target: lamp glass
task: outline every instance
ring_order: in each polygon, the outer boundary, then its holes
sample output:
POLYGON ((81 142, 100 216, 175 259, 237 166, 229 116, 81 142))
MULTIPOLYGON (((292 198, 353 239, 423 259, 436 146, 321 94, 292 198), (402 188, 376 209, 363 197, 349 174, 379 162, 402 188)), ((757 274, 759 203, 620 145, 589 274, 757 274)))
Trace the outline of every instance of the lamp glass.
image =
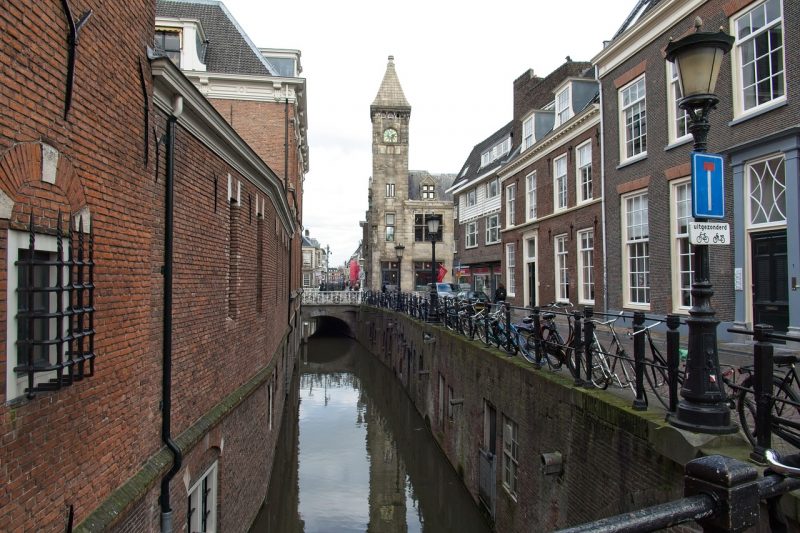
POLYGON ((713 94, 716 86, 724 51, 717 46, 701 46, 692 48, 688 47, 681 51, 674 59, 678 69, 679 79, 684 97, 705 94, 713 94))
POLYGON ((439 217, 432 217, 427 219, 427 225, 429 234, 434 234, 438 233, 440 222, 439 217))
POLYGON ((404 248, 406 248, 402 245, 396 245, 395 248, 397 258, 402 258, 404 253, 404 248))

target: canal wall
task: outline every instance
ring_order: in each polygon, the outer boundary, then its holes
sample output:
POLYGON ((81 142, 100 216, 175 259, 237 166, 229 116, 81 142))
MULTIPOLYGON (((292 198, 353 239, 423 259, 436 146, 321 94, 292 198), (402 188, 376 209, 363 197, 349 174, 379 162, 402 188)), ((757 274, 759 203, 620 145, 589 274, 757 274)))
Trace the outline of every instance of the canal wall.
POLYGON ((548 531, 679 498, 683 493, 683 464, 699 455, 715 453, 744 457, 747 452, 740 435, 717 437, 685 433, 664 422, 664 412, 632 410, 630 398, 617 396, 609 392, 575 387, 570 373, 536 369, 519 357, 514 357, 443 329, 388 310, 361 306, 356 337, 376 357, 393 370, 442 449, 476 501, 480 501, 481 449, 494 465, 494 498, 484 496, 493 512, 496 531, 548 531))

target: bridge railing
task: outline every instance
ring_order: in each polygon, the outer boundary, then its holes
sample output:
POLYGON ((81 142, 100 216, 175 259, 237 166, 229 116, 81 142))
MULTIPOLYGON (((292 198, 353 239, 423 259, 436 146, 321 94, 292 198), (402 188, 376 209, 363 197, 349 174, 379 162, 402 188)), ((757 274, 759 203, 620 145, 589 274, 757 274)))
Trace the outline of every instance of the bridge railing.
POLYGON ((362 303, 364 293, 360 291, 304 291, 302 297, 302 303, 305 305, 358 305, 362 303))

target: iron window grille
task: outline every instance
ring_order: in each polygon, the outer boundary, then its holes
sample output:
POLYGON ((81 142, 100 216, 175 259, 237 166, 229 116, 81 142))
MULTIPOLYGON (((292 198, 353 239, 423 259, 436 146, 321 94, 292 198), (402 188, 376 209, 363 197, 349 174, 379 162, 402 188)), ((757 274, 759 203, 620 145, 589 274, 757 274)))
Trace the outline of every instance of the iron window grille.
POLYGON ((53 391, 94 375, 94 310, 94 287, 93 234, 91 228, 87 236, 83 230, 83 217, 79 218, 76 238, 71 224, 68 232, 63 232, 60 213, 55 237, 57 252, 37 250, 33 219, 31 215, 28 233, 28 248, 19 250, 15 264, 18 274, 16 322, 17 326, 17 366, 13 368, 17 376, 27 379, 26 394, 30 399, 38 392, 53 391))

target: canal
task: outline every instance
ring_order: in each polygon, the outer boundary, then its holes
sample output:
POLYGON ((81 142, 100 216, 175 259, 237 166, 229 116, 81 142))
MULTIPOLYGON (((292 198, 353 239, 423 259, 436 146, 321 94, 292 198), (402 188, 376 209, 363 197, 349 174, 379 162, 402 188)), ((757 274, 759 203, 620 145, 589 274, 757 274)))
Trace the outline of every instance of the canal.
POLYGON ((425 424, 390 371, 352 339, 336 337, 310 338, 299 364, 299 377, 290 393, 299 395, 299 401, 288 401, 267 498, 250 533, 345 532, 489 532, 486 522, 455 472, 430 435, 425 424))

